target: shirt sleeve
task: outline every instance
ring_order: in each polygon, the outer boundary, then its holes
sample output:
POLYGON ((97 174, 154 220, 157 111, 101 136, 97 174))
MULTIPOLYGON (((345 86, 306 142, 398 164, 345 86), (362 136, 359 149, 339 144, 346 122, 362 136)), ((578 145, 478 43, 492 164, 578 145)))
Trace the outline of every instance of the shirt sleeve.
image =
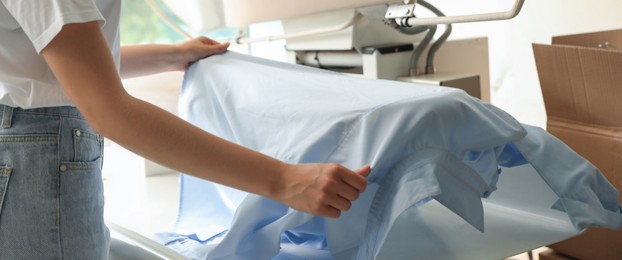
POLYGON ((93 0, 0 0, 15 19, 32 43, 38 54, 49 44, 60 31, 65 24, 98 21, 103 26, 105 19, 97 7, 93 0))

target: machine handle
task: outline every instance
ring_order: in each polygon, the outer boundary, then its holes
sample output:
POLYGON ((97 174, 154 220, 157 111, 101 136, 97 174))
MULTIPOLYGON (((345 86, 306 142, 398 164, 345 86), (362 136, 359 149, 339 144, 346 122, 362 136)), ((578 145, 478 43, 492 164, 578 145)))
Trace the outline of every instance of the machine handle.
POLYGON ((444 24, 462 23, 471 22, 489 21, 498 20, 502 20, 514 18, 520 11, 523 5, 524 0, 516 0, 512 7, 509 11, 501 12, 468 15, 450 16, 433 17, 415 18, 403 18, 408 20, 404 21, 409 27, 444 24))

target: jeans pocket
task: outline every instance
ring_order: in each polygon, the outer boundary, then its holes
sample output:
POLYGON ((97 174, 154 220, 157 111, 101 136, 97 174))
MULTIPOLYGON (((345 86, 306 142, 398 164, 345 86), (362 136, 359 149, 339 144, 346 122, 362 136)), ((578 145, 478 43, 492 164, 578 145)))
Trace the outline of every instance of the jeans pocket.
POLYGON ((90 162, 95 160, 101 157, 102 153, 103 145, 103 138, 99 135, 89 131, 83 129, 77 128, 72 129, 73 136, 74 148, 74 161, 79 162, 90 162))
POLYGON ((104 222, 104 203, 103 184, 101 176, 101 169, 102 157, 90 162, 73 162, 61 161, 60 166, 60 193, 59 202, 61 221, 60 229, 63 245, 67 250, 65 254, 66 258, 71 259, 99 259, 107 253, 109 242, 109 234, 104 222), (97 257, 84 257, 84 255, 89 255, 93 256, 100 255, 97 257))
POLYGON ((12 168, 8 166, 0 166, 0 216, 1 216, 3 205, 4 200, 8 186, 9 180, 12 172, 12 168))
POLYGON ((103 192, 103 186, 101 174, 102 159, 101 157, 91 162, 75 162, 61 161, 60 166, 61 175, 60 192, 61 198, 67 202, 74 201, 78 205, 83 203, 86 205, 90 205, 103 203, 101 196, 103 192))

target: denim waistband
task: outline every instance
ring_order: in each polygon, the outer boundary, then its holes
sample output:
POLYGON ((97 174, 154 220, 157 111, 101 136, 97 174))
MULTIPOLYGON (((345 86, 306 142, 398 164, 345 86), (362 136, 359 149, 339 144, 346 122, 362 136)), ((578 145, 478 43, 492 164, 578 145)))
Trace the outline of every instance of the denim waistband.
POLYGON ((72 117, 81 119, 85 119, 84 118, 77 108, 72 106, 51 107, 47 107, 27 109, 17 108, 5 105, 0 105, 0 128, 10 128, 11 126, 13 115, 18 114, 29 114, 46 115, 53 116, 72 117))

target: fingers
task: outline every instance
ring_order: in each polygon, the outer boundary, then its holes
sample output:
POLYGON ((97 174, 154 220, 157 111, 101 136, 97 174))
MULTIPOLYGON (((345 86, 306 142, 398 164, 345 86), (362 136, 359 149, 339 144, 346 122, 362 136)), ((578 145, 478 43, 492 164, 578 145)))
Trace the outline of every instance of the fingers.
POLYGON ((205 44, 212 45, 217 45, 222 44, 210 38, 204 36, 200 36, 194 39, 201 41, 199 42, 201 42, 205 44))
POLYGON ((371 165, 367 164, 369 165, 365 165, 355 171, 355 173, 362 176, 366 178, 369 174, 371 170, 371 165))
POLYGON ((227 49, 230 44, 229 42, 221 43, 212 39, 202 36, 198 37, 195 39, 206 45, 215 46, 215 47, 227 49))
POLYGON ((338 209, 328 205, 324 205, 318 212, 317 215, 325 217, 334 218, 338 218, 341 214, 341 210, 338 209))
POLYGON ((333 218, 339 217, 342 211, 350 210, 354 201, 358 199, 361 193, 366 189, 367 183, 366 178, 369 174, 371 169, 368 164, 354 171, 352 171, 338 164, 321 164, 308 164, 294 165, 291 172, 300 174, 289 174, 284 176, 290 177, 284 182, 286 187, 292 188, 286 190, 281 196, 284 202, 290 207, 316 215, 333 218))
POLYGON ((208 56, 226 51, 230 44, 228 43, 220 43, 207 37, 202 36, 180 43, 188 53, 195 53, 196 57, 193 58, 197 59, 202 58, 208 56))
POLYGON ((343 173, 341 177, 343 185, 338 186, 334 188, 336 191, 336 196, 329 197, 327 201, 329 205, 339 211, 346 211, 350 209, 352 205, 352 201, 354 201, 360 197, 360 193, 364 192, 366 186, 366 182, 365 178, 371 170, 371 168, 368 164, 352 172, 340 166, 340 172, 343 173))
POLYGON ((339 188, 337 191, 336 195, 337 195, 351 201, 353 201, 359 198, 360 194, 363 191, 360 191, 346 184, 344 186, 339 188))
POLYGON ((354 172, 348 171, 350 170, 345 170, 343 175, 342 176, 342 181, 351 186, 355 189, 360 192, 362 192, 365 190, 367 183, 366 178, 369 173, 370 169, 369 165, 367 165, 360 168, 354 172))
POLYGON ((339 217, 342 211, 348 211, 352 206, 352 201, 344 198, 338 195, 333 195, 321 199, 322 203, 318 210, 315 214, 326 217, 335 218, 339 217))
POLYGON ((346 211, 350 209, 352 205, 352 200, 344 198, 343 196, 337 195, 333 195, 331 196, 330 196, 323 200, 328 204, 328 205, 341 211, 346 211))
POLYGON ((182 42, 177 45, 182 55, 176 55, 181 58, 177 63, 180 64, 180 68, 184 70, 196 61, 210 56, 216 54, 222 53, 226 51, 229 47, 229 43, 225 43, 223 44, 206 37, 202 36, 196 38, 182 42))
POLYGON ((230 44, 228 43, 221 44, 221 43, 214 41, 210 39, 209 41, 205 42, 206 41, 201 41, 202 44, 199 46, 202 50, 203 51, 203 55, 208 56, 215 54, 221 53, 227 50, 230 44))

